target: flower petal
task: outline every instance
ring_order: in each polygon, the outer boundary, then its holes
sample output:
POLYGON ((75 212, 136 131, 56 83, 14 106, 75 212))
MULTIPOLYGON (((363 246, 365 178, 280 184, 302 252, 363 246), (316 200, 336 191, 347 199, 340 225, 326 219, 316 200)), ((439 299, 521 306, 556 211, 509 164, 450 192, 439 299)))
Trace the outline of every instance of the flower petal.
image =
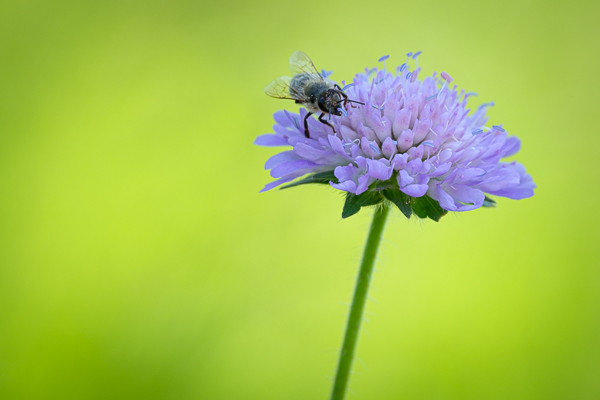
POLYGON ((519 151, 521 146, 521 142, 519 138, 515 137, 510 137, 508 138, 507 138, 506 142, 500 151, 501 157, 504 158, 509 157, 515 154, 519 151))
POLYGON ((418 143, 422 142, 425 137, 426 137, 430 130, 432 125, 432 121, 428 119, 424 119, 426 120, 417 120, 416 123, 416 127, 414 130, 414 142, 418 143))
POLYGON ((421 197, 425 195, 429 188, 430 187, 426 184, 419 185, 417 184, 412 184, 406 186, 402 188, 400 188, 401 191, 410 196, 415 197, 421 197))
POLYGON ((328 141, 331 148, 335 153, 344 158, 351 161, 351 157, 347 154, 342 142, 338 137, 332 135, 328 135, 328 141))
POLYGON ((445 174, 449 171, 452 164, 453 163, 444 163, 439 165, 438 165, 433 172, 427 174, 430 178, 437 177, 441 176, 445 174))
POLYGON ((400 135, 397 140, 398 142, 398 148, 400 152, 405 152, 409 149, 410 149, 413 143, 413 140, 414 136, 412 130, 408 129, 408 130, 403 131, 400 135))
MULTIPOLYGON (((411 112, 407 109, 403 107, 396 115, 396 117, 393 122, 392 129, 397 135, 401 135, 400 134, 408 129, 410 125, 411 116, 411 112)), ((398 138, 398 136, 395 137, 398 138)))
POLYGON ((261 146, 269 147, 282 146, 288 146, 288 141, 282 137, 278 135, 272 134, 265 134, 257 137, 253 144, 261 146))
POLYGON ((407 171, 403 169, 404 170, 400 170, 397 180, 400 188, 401 189, 413 183, 416 180, 411 176, 409 175, 407 171))
POLYGON ((376 180, 369 175, 367 174, 363 175, 358 178, 358 183, 357 188, 355 194, 359 195, 360 194, 364 192, 368 189, 369 185, 375 181, 376 180))
POLYGON ((516 185, 507 186, 501 189, 493 190, 486 190, 486 192, 494 195, 501 196, 517 200, 532 197, 534 194, 534 190, 537 186, 533 181, 531 176, 527 174, 524 166, 519 163, 513 162, 506 167, 512 172, 516 172, 519 176, 519 181, 516 185))
POLYGON ((383 141, 381 149, 384 155, 387 159, 391 160, 397 152, 397 147, 393 140, 389 137, 383 141))
POLYGON ((350 180, 342 182, 341 182, 337 184, 333 182, 330 182, 330 186, 340 190, 356 194, 356 191, 357 187, 356 183, 350 180))
POLYGON ((264 169, 268 170, 280 164, 295 161, 303 159, 292 150, 288 150, 277 154, 269 158, 265 164, 264 169))
POLYGON ((304 159, 315 162, 316 164, 325 165, 323 164, 332 165, 337 165, 342 163, 347 162, 347 160, 330 150, 325 150, 317 149, 311 146, 304 143, 298 143, 294 148, 294 152, 299 156, 304 159))
POLYGON ((456 208, 456 211, 466 211, 475 209, 481 207, 485 198, 484 193, 480 190, 464 185, 455 184, 457 185, 449 186, 445 187, 445 190, 454 200, 456 208))
POLYGON ((334 169, 334 174, 336 177, 340 182, 348 180, 352 180, 355 176, 357 171, 357 168, 352 164, 347 165, 349 166, 339 166, 334 169))
POLYGON ((457 207, 453 198, 447 193, 443 189, 441 184, 437 184, 434 188, 432 195, 432 197, 438 201, 441 208, 451 211, 456 211, 457 207))
POLYGON ((298 170, 308 169, 312 167, 317 167, 318 165, 311 161, 305 160, 299 160, 297 161, 288 162, 279 164, 271 170, 271 176, 275 178, 279 178, 292 173, 298 170))
POLYGON ((298 115, 296 114, 291 113, 287 111, 278 111, 274 113, 273 117, 276 123, 282 126, 287 127, 294 127, 294 121, 293 123, 294 118, 298 118, 298 115))
POLYGON ((387 180, 391 177, 393 170, 390 166, 387 166, 381 162, 374 160, 369 159, 367 162, 367 170, 369 175, 374 178, 383 181, 387 180))
POLYGON ((394 169, 398 171, 403 169, 406 167, 408 159, 408 154, 404 153, 406 154, 397 154, 393 159, 392 164, 394 169))
POLYGON ((270 190, 278 186, 287 182, 291 181, 297 177, 285 177, 269 183, 262 189, 258 192, 261 193, 270 190))

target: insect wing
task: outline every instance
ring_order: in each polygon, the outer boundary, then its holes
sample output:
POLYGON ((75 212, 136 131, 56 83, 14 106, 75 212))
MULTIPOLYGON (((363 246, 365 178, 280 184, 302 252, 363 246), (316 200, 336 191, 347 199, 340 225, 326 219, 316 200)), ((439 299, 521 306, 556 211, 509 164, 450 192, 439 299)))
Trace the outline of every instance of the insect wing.
POLYGON ((323 80, 323 78, 314 65, 314 64, 307 54, 301 51, 295 51, 290 57, 290 70, 294 75, 301 74, 307 74, 311 75, 315 79, 323 80))
POLYGON ((269 84, 265 87, 264 91, 268 96, 281 99, 287 99, 298 100, 300 99, 294 96, 290 92, 290 83, 292 78, 287 76, 283 76, 274 80, 269 84))

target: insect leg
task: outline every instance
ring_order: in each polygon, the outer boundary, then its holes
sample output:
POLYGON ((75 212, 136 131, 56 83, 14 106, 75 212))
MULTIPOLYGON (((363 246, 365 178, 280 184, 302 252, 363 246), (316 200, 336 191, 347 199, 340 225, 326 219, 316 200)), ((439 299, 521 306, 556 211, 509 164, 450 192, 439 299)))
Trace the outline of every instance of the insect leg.
POLYGON ((307 120, 310 115, 312 115, 312 112, 308 112, 305 117, 304 120, 304 124, 305 134, 306 138, 310 138, 310 136, 308 128, 308 124, 307 120))
MULTIPOLYGON (((344 93, 342 91, 342 95, 344 99, 343 102, 344 109, 345 108, 347 108, 348 100, 349 102, 348 96, 344 93)), ((351 104, 352 107, 355 108, 356 108, 356 107, 351 104)))
POLYGON ((318 120, 322 123, 327 125, 331 127, 333 131, 333 133, 336 133, 335 128, 330 123, 323 119, 323 118, 325 114, 324 113, 320 113, 322 114, 318 117, 318 120))
MULTIPOLYGON (((364 104, 356 101, 350 100, 349 99, 348 95, 344 93, 342 89, 338 84, 334 84, 334 88, 335 87, 339 90, 339 94, 343 97, 343 104, 344 108, 347 108, 347 104, 350 102, 351 103, 355 103, 364 104)), ((352 104, 351 105, 351 107, 355 108, 357 107, 352 104)))

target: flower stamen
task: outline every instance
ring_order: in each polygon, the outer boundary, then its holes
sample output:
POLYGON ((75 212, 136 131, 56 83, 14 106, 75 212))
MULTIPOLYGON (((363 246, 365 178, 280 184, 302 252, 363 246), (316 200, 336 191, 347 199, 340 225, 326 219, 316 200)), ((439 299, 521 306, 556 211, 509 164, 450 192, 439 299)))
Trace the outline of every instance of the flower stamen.
POLYGON ((370 142, 369 146, 377 155, 381 155, 381 151, 379 149, 375 144, 371 143, 370 142))
POLYGON ((418 69, 418 57, 421 53, 422 55, 422 51, 419 51, 415 53, 412 57, 413 61, 414 59, 416 63, 416 69, 418 69))
POLYGON ((379 62, 383 62, 384 66, 384 77, 387 70, 386 69, 386 65, 385 60, 387 60, 389 57, 389 55, 385 55, 385 56, 380 57, 378 61, 379 62))
POLYGON ((444 81, 442 88, 438 91, 438 95, 442 93, 442 91, 446 88, 447 84, 452 82, 453 80, 453 79, 450 75, 445 72, 440 73, 441 77, 444 81))
POLYGON ((344 91, 349 88, 355 85, 355 83, 350 83, 346 85, 342 88, 342 91, 344 91))

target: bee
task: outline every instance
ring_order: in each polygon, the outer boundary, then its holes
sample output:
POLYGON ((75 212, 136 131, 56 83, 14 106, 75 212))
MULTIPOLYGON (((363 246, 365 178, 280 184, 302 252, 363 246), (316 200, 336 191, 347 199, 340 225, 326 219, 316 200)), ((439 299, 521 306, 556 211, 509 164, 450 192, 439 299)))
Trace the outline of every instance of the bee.
POLYGON ((326 79, 320 74, 307 54, 301 51, 295 51, 290 58, 290 70, 294 75, 293 77, 283 76, 272 81, 264 90, 267 95, 275 98, 294 100, 296 104, 302 104, 309 110, 304 119, 304 132, 306 137, 310 138, 307 119, 314 113, 321 113, 318 119, 322 123, 330 126, 335 134, 335 128, 323 116, 328 115, 341 116, 343 111, 338 107, 342 103, 344 109, 350 103, 364 104, 354 100, 350 100, 338 84, 326 79))

